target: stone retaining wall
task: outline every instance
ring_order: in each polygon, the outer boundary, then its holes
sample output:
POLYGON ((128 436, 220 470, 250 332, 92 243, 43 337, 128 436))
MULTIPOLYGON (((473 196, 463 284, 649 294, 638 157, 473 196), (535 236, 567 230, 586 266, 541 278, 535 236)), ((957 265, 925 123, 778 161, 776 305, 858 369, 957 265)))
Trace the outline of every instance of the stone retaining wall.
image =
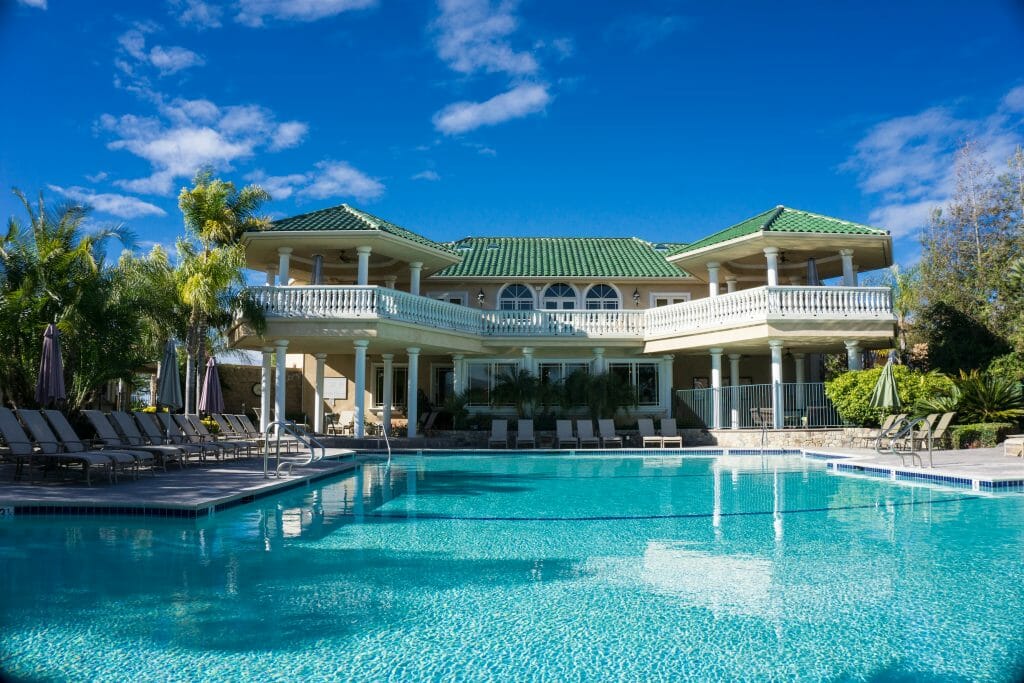
MULTIPOLYGON (((788 429, 767 431, 764 442, 766 446, 773 448, 838 448, 851 446, 850 439, 845 428, 825 429, 788 429)), ((762 444, 762 430, 711 430, 710 434, 717 446, 725 448, 759 448, 762 444)))

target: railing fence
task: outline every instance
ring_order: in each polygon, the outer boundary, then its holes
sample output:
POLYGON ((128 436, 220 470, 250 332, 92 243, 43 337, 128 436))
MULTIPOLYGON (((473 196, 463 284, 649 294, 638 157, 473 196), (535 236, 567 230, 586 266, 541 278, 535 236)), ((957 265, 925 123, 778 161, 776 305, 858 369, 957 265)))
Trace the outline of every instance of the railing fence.
POLYGON ((709 388, 701 389, 677 390, 676 395, 684 414, 703 427, 714 428, 717 408, 721 429, 737 428, 773 428, 778 425, 784 428, 807 428, 838 427, 844 424, 832 403, 825 394, 823 383, 783 383, 778 385, 766 384, 728 386, 717 389, 709 388))

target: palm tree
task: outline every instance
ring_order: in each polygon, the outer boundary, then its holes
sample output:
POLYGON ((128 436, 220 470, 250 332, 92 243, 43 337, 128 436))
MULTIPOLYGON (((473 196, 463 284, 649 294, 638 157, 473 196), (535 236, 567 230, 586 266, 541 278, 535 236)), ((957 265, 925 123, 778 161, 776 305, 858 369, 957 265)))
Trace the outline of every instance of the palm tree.
POLYGON ((232 182, 213 178, 210 169, 203 169, 195 176, 192 187, 181 189, 178 199, 186 227, 196 235, 204 245, 228 246, 236 244, 244 232, 265 229, 269 222, 267 217, 258 215, 259 208, 272 197, 260 186, 250 185, 237 190, 232 182))
POLYGON ((908 360, 908 337, 911 317, 919 309, 921 301, 921 285, 920 272, 917 265, 902 272, 898 265, 892 265, 890 272, 890 286, 892 290, 893 308, 897 318, 897 330, 900 358, 902 363, 906 364, 908 360))
POLYGON ((516 406, 518 417, 532 417, 535 408, 541 397, 541 384, 539 378, 532 373, 525 369, 520 368, 515 370, 500 374, 496 379, 493 395, 494 403, 516 406))

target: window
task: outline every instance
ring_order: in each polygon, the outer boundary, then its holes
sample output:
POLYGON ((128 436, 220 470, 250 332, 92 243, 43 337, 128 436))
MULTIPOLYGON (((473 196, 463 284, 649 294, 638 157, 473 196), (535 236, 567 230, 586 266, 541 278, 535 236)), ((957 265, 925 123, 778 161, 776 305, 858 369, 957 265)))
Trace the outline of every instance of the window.
MULTIPOLYGON (((396 366, 392 366, 392 407, 404 409, 407 404, 408 378, 408 371, 406 366, 396 366)), ((382 365, 374 365, 374 406, 383 408, 384 369, 382 365)))
POLYGON ((573 362, 546 362, 540 363, 538 367, 539 375, 542 384, 561 384, 570 376, 575 372, 580 371, 585 372, 589 372, 589 363, 575 361, 573 362))
POLYGON ((513 284, 505 287, 501 292, 499 296, 499 304, 498 308, 501 310, 530 310, 534 308, 534 301, 532 292, 527 286, 520 284, 513 284))
POLYGON ((609 372, 617 376, 623 381, 633 386, 635 390, 635 399, 638 406, 655 406, 659 404, 659 375, 657 363, 628 362, 614 362, 609 364, 609 372))
POLYGON ((691 301, 691 297, 689 293, 653 293, 651 296, 653 307, 658 307, 691 301))
POLYGON ((602 309, 609 310, 620 309, 620 304, 618 294, 612 287, 606 284, 598 284, 593 286, 587 291, 586 298, 586 308, 590 310, 597 310, 602 309))
POLYGON ((443 406, 444 402, 454 393, 454 370, 452 366, 448 365, 440 365, 432 367, 432 397, 431 399, 435 406, 443 406))
POLYGON ((493 400, 492 396, 494 387, 500 375, 514 373, 518 366, 516 362, 467 362, 467 379, 468 405, 475 406, 491 406, 493 400))
POLYGON ((552 310, 568 310, 575 309, 577 304, 577 293, 570 285, 563 283, 556 283, 546 288, 543 297, 543 304, 545 309, 552 310))
POLYGON ((462 291, 460 292, 432 292, 428 294, 429 297, 457 305, 468 305, 469 298, 467 292, 462 291))

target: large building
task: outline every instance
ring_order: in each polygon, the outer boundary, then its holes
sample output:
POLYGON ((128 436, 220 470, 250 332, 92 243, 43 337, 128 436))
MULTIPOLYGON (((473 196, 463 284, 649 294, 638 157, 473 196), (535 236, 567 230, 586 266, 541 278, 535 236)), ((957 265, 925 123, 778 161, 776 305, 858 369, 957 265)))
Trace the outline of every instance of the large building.
POLYGON ((264 352, 264 422, 268 416, 271 355, 302 354, 305 378, 302 406, 318 430, 322 429, 324 411, 355 411, 357 434, 365 421, 419 415, 419 392, 437 405, 453 392, 468 392, 471 409, 497 411, 489 396, 499 374, 523 367, 548 382, 558 382, 576 370, 619 373, 636 388, 634 414, 667 415, 672 410, 674 391, 689 390, 688 401, 715 396, 705 418, 711 428, 741 428, 759 416, 724 388, 748 385, 770 387, 768 425, 781 428, 791 419, 814 425, 806 387, 787 403, 782 385, 813 385, 821 380, 820 354, 848 351, 851 366, 857 367, 864 349, 889 346, 895 328, 889 289, 858 286, 858 273, 888 267, 892 262, 892 240, 886 231, 781 205, 692 243, 650 242, 636 238, 570 237, 471 237, 443 244, 345 204, 276 221, 268 229, 243 236, 249 268, 267 273, 267 285, 253 290, 267 317, 263 336, 242 324, 232 331, 234 346, 264 352), (839 285, 821 286, 833 278, 839 285))

